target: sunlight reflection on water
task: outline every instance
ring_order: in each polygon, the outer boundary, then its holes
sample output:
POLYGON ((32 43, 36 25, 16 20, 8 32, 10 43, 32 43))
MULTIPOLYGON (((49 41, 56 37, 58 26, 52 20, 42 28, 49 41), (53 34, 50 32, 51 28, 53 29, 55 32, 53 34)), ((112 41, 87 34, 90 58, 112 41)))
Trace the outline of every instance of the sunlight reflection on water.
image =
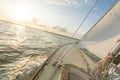
POLYGON ((26 28, 23 26, 17 25, 13 25, 15 26, 11 26, 13 27, 9 30, 15 33, 14 37, 13 35, 13 40, 10 40, 8 43, 8 45, 11 45, 11 47, 16 48, 23 44, 23 41, 27 40, 26 39, 26 28))
MULTIPOLYGON (((64 44, 69 43, 70 43, 71 39, 65 37, 52 34, 44 32, 43 32, 39 30, 34 29, 22 26, 9 23, 5 22, 0 22, 0 80, 29 80, 30 77, 34 72, 48 57, 51 54, 59 47, 64 44)), ((77 40, 72 40, 72 42, 75 42, 77 40)))

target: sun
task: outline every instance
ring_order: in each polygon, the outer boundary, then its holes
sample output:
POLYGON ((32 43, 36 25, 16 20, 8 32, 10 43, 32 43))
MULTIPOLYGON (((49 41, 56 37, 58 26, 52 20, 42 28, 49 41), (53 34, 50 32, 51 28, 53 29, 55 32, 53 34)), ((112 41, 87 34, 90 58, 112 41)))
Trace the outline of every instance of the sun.
POLYGON ((13 18, 16 20, 22 21, 26 21, 32 19, 33 17, 32 13, 30 9, 26 7, 17 7, 13 9, 12 12, 13 18))

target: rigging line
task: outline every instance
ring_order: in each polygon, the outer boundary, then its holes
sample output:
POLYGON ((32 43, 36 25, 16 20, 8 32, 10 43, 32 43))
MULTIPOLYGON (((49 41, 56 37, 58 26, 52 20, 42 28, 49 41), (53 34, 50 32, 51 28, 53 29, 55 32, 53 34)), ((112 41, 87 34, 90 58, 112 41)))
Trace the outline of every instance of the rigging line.
MULTIPOLYGON (((88 17, 89 15, 92 11, 98 2, 100 0, 96 0, 96 2, 95 2, 90 10, 81 23, 77 29, 73 34, 72 37, 74 37, 76 33, 77 33, 79 29, 83 24, 88 17)), ((68 53, 63 54, 63 53, 60 55, 58 56, 60 57, 61 55, 61 60, 63 58, 65 57, 63 56, 62 55, 62 54, 65 55, 68 53)), ((59 58, 58 58, 58 59, 59 59, 59 58)))
POLYGON ((96 1, 88 13, 80 24, 79 26, 73 34, 72 37, 76 36, 75 35, 83 24, 88 17, 89 15, 92 11, 98 2, 100 0, 96 0, 96 1))
POLYGON ((84 40, 87 36, 86 35, 93 29, 94 29, 95 26, 104 18, 106 14, 108 14, 109 11, 117 4, 118 0, 117 0, 115 4, 102 16, 97 22, 98 23, 94 24, 92 28, 87 31, 84 35, 81 40, 84 40))

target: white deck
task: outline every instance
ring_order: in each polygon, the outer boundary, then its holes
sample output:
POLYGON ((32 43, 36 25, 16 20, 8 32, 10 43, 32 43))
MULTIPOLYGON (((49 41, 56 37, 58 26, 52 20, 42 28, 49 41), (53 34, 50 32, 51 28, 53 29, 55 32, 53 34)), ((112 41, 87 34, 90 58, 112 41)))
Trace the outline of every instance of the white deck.
MULTIPOLYGON (((37 80, 60 80, 61 78, 62 68, 64 67, 60 67, 58 68, 59 65, 70 64, 74 65, 83 69, 87 71, 88 66, 90 68, 94 66, 94 64, 90 58, 86 55, 78 48, 77 49, 76 45, 72 44, 67 44, 69 45, 66 45, 62 47, 58 50, 56 52, 52 59, 50 59, 48 64, 45 66, 43 70, 39 75, 37 80), (53 65, 57 60, 58 64, 55 65, 57 66, 53 66, 53 65), (85 62, 87 62, 91 65, 85 65, 88 63, 85 62), (62 58, 62 62, 61 60, 62 58)), ((85 75, 85 73, 83 74, 83 73, 79 71, 78 73, 81 73, 80 75, 85 75)), ((82 76, 87 78, 89 76, 82 76)), ((71 71, 71 73, 74 73, 74 71, 71 71)), ((88 80, 90 79, 85 79, 88 80)), ((80 74, 76 74, 78 75, 80 74)))

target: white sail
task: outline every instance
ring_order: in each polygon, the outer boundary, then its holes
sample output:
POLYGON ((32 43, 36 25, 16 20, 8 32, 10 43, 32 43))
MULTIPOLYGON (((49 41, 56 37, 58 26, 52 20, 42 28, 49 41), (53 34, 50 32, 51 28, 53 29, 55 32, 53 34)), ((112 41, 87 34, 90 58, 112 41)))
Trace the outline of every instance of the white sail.
POLYGON ((83 39, 84 42, 86 42, 86 44, 84 44, 85 47, 94 54, 102 58, 106 56, 110 50, 111 48, 112 50, 112 48, 118 39, 120 39, 120 1, 119 1, 111 8, 112 9, 108 11, 110 12, 105 13, 107 14, 103 16, 94 26, 88 33, 86 33, 83 39))

